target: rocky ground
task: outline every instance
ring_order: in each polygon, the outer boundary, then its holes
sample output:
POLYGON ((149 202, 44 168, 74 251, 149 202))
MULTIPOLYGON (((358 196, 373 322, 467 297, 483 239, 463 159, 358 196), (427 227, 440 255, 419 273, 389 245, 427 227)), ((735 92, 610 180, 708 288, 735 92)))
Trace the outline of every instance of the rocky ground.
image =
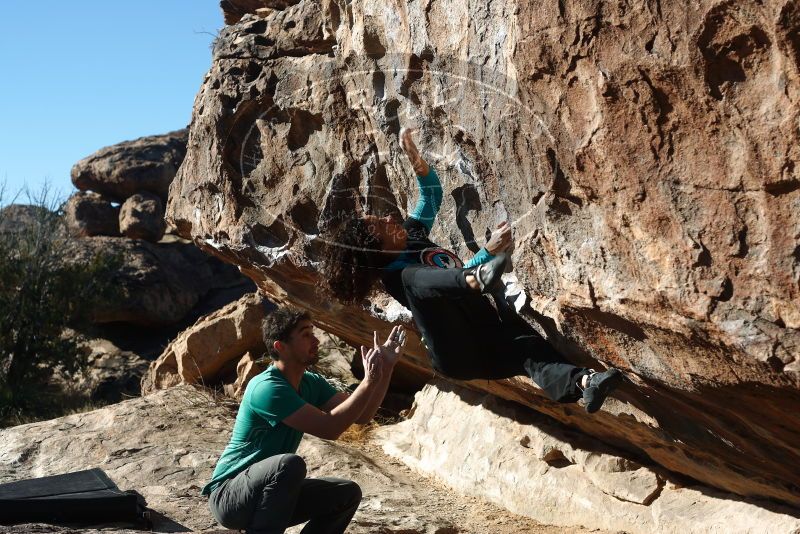
MULTIPOLYGON (((198 491, 209 477, 219 453, 227 442, 235 414, 234 405, 193 386, 183 385, 87 413, 0 431, 0 482, 97 467, 103 468, 122 490, 135 489, 145 497, 151 510, 156 532, 214 531, 218 529, 198 491)), ((570 533, 601 532, 577 528, 549 527, 513 514, 483 500, 462 495, 434 480, 414 472, 398 461, 387 456, 367 432, 350 432, 343 442, 329 442, 307 436, 298 452, 307 459, 311 476, 331 473, 358 481, 364 491, 364 501, 349 532, 358 533, 450 534, 463 533, 570 533)), ((0 533, 55 532, 101 532, 96 530, 38 525, 0 526, 0 533)), ((128 532, 123 524, 104 528, 102 532, 128 532)))

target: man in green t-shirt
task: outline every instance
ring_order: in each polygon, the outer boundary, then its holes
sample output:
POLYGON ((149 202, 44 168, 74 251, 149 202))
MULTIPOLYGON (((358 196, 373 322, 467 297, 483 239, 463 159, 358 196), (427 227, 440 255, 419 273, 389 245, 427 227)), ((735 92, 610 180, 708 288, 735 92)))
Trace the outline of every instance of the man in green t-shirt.
POLYGON ((275 363, 248 383, 236 419, 230 441, 220 457, 209 483, 203 488, 202 493, 209 496, 209 508, 219 523, 230 529, 246 529, 247 534, 282 533, 287 527, 308 521, 303 533, 343 533, 361 501, 361 488, 352 481, 327 477, 315 479, 306 478, 305 461, 295 453, 305 432, 324 439, 337 439, 352 423, 366 423, 374 416, 386 393, 394 367, 400 356, 406 336, 401 326, 394 327, 385 343, 380 344, 375 332, 373 348, 360 347, 366 377, 351 394, 336 391, 323 377, 305 370, 318 361, 319 340, 314 336, 310 313, 282 306, 269 314, 263 322, 263 338, 275 363))

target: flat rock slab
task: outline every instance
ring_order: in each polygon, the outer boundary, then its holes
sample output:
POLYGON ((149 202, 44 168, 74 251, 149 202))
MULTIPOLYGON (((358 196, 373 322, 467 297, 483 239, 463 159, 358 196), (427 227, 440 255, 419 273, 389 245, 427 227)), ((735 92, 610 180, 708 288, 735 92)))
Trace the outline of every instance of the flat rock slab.
MULTIPOLYGON (((221 403, 194 386, 182 385, 85 414, 77 414, 50 421, 19 426, 0 431, 0 483, 25 478, 46 476, 96 467, 101 467, 122 490, 135 489, 144 496, 153 512, 154 530, 158 532, 202 531, 227 532, 215 524, 199 491, 209 478, 219 454, 227 443, 235 415, 235 404, 221 403)), ((356 440, 349 443, 331 442, 305 437, 299 452, 308 462, 310 476, 335 475, 355 480, 363 487, 364 499, 349 532, 366 534, 379 532, 417 534, 480 532, 515 533, 586 532, 582 529, 566 530, 543 526, 476 499, 461 497, 432 480, 420 476, 382 454, 378 446, 355 435, 356 440)), ((0 533, 137 532, 113 525, 100 531, 42 525, 19 525, 0 528, 0 533)))
POLYGON ((578 433, 534 412, 485 394, 454 386, 443 381, 426 386, 416 397, 412 418, 396 425, 379 429, 377 433, 385 451, 421 472, 435 475, 457 491, 486 498, 514 512, 541 522, 566 527, 587 526, 645 534, 656 532, 751 532, 794 533, 800 531, 800 511, 762 501, 748 501, 737 496, 676 480, 662 469, 638 463, 590 436, 578 433))
POLYGON ((0 456, 0 481, 5 482, 23 478, 31 478, 101 467, 122 490, 136 490, 144 496, 152 509, 180 525, 193 529, 211 528, 215 523, 209 514, 197 514, 198 509, 204 504, 199 492, 226 441, 230 412, 196 389, 177 388, 155 395, 136 399, 91 412, 7 429, 2 432, 0 456))

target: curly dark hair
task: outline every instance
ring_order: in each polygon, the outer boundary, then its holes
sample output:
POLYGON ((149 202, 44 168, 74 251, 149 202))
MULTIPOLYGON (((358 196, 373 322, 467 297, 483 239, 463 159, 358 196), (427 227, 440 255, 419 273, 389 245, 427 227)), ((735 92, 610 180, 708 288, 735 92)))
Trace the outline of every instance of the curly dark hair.
POLYGON ((382 251, 382 243, 372 232, 370 223, 359 217, 353 217, 335 226, 325 235, 326 243, 323 254, 320 280, 322 289, 344 303, 355 303, 364 299, 387 261, 382 251))
POLYGON ((266 316, 262 323, 262 330, 263 340, 266 346, 268 353, 273 360, 280 360, 279 355, 273 346, 275 341, 287 341, 300 322, 304 320, 311 320, 311 315, 309 311, 287 306, 283 306, 277 308, 266 316))

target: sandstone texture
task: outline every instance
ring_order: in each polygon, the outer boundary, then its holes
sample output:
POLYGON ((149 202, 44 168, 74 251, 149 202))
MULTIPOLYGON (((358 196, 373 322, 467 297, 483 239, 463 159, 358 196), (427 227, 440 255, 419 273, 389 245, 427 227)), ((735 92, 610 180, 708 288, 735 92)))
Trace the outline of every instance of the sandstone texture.
POLYGON ((131 196, 122 204, 119 214, 119 230, 126 237, 134 239, 142 239, 152 242, 158 242, 164 235, 166 228, 166 224, 164 220, 164 204, 158 196, 151 193, 143 192, 131 196))
MULTIPOLYGON (((184 385, 91 412, 0 430, 0 483, 97 467, 101 467, 122 490, 135 490, 144 496, 151 511, 154 532, 231 532, 217 526, 207 507, 207 499, 199 494, 229 438, 235 415, 235 405, 224 404, 192 386, 184 385)), ((329 442, 306 436, 298 452, 306 460, 309 476, 339 476, 358 481, 365 497, 348 531, 355 534, 395 533, 420 534, 469 533, 529 534, 582 533, 589 531, 579 528, 547 527, 508 513, 480 501, 459 496, 413 473, 382 455, 377 447, 362 440, 349 443, 329 442)), ((0 526, 0 533, 63 532, 133 533, 142 531, 111 525, 90 529, 40 525, 0 526)), ((288 532, 297 533, 301 528, 295 527, 288 532)))
POLYGON ((288 6, 296 2, 292 0, 221 0, 220 6, 223 11, 225 24, 234 24, 240 20, 245 14, 255 14, 277 8, 283 9, 288 6))
POLYGON ((800 518, 788 507, 767 509, 764 502, 748 502, 689 482, 672 480, 663 470, 628 459, 601 442, 492 396, 467 390, 442 382, 435 382, 417 394, 411 418, 396 425, 381 428, 376 433, 386 452, 422 472, 437 475, 460 492, 487 497, 512 511, 543 523, 567 527, 578 525, 632 533, 737 532, 793 533, 800 529, 800 518))
POLYGON ((64 208, 64 214, 67 226, 71 234, 76 237, 88 237, 100 235, 113 236, 120 236, 119 219, 120 207, 115 207, 110 201, 97 193, 85 192, 77 192, 70 196, 64 208))
POLYGON ((248 294, 220 309, 199 319, 194 325, 179 334, 151 366, 142 383, 142 394, 184 383, 192 384, 202 382, 208 384, 220 382, 226 373, 230 375, 232 366, 236 376, 243 377, 236 381, 235 391, 244 388, 247 380, 256 374, 251 372, 255 360, 264 354, 265 348, 262 337, 261 325, 266 313, 275 306, 256 294, 248 294))
POLYGON ((81 191, 94 191, 121 202, 134 194, 145 191, 158 195, 165 203, 169 187, 186 153, 187 130, 180 130, 163 135, 149 136, 107 147, 77 162, 71 170, 72 183, 81 191))
MULTIPOLYGON (((276 307, 257 293, 244 295, 238 300, 202 317, 175 337, 156 360, 151 362, 141 381, 141 392, 147 394, 181 384, 201 384, 211 387, 221 387, 229 397, 240 400, 250 379, 266 369, 272 360, 266 352, 261 326, 264 317, 276 307)), ((320 373, 342 390, 358 381, 353 372, 353 356, 355 350, 316 328, 315 335, 320 340, 319 362, 311 369, 320 373)), ((398 396, 402 397, 408 389, 401 376, 392 382, 398 386, 398 396)), ((404 407, 410 406, 410 397, 406 401, 401 398, 396 399, 405 403, 404 407)))
MULTIPOLYGON (((797 98, 800 85, 800 2, 793 0, 622 3, 603 0, 567 0, 546 5, 513 1, 482 3, 430 0, 400 4, 378 0, 355 3, 305 0, 258 16, 248 15, 221 31, 210 70, 196 98, 185 161, 171 186, 167 215, 179 234, 238 267, 274 302, 293 302, 313 310, 320 326, 353 344, 368 343, 373 329, 386 330, 390 321, 410 319, 408 313, 379 291, 362 306, 341 306, 317 293, 320 235, 339 218, 361 212, 406 215, 416 201, 416 183, 396 138, 401 126, 418 126, 421 150, 442 177, 446 197, 432 239, 468 258, 499 220, 514 224, 514 268, 507 281, 520 310, 578 365, 620 367, 630 380, 600 414, 589 418, 580 407, 552 404, 525 378, 499 382, 476 381, 468 385, 527 405, 637 457, 728 492, 800 505, 800 187, 797 98)), ((411 338, 405 366, 421 375, 429 374, 424 348, 411 338)))

